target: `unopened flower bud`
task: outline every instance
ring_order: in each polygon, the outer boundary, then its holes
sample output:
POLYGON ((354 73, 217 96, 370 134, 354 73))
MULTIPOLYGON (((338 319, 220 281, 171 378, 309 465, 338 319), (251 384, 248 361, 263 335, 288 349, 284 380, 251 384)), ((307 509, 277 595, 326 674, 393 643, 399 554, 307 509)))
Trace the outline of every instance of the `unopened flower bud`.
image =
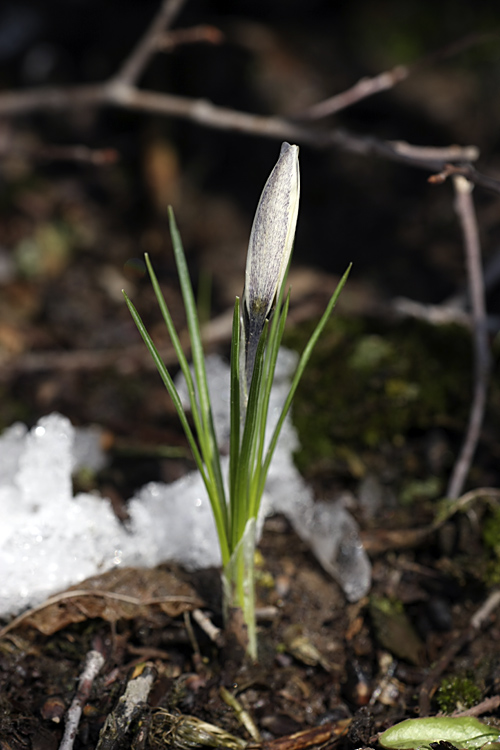
POLYGON ((300 180, 298 156, 299 146, 282 143, 280 156, 265 185, 255 214, 249 242, 243 299, 243 323, 245 342, 245 367, 247 386, 251 382, 257 346, 266 320, 270 315, 276 297, 283 283, 292 251, 297 220, 300 192, 300 180))

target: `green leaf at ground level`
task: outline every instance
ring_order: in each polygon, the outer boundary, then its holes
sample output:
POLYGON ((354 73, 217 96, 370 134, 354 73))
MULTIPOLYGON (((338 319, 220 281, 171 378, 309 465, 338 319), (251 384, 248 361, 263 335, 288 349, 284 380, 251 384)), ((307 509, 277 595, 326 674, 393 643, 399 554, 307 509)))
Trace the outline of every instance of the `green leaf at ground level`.
POLYGON ((472 717, 427 717, 419 719, 408 719, 388 729, 380 735, 379 742, 382 746, 391 750, 410 750, 424 746, 430 746, 430 743, 445 741, 452 743, 456 748, 467 750, 474 750, 489 742, 495 742, 499 736, 499 731, 472 717))

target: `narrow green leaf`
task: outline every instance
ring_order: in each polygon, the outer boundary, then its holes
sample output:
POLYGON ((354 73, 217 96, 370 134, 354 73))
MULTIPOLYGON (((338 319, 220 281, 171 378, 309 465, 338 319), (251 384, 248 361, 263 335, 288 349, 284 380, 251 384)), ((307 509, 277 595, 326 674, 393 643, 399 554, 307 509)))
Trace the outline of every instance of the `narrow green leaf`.
POLYGON ((145 253, 145 261, 156 298, 158 303, 178 360, 186 383, 191 410, 193 417, 196 431, 198 435, 202 432, 200 410, 197 398, 192 375, 188 361, 183 350, 168 307, 148 255, 145 253))
POLYGON ((326 324, 334 308, 343 287, 346 282, 351 269, 351 263, 339 282, 336 289, 329 302, 327 307, 309 340, 301 356, 294 375, 291 386, 280 416, 274 431, 268 448, 260 481, 259 491, 263 492, 264 487, 271 460, 285 419, 290 408, 297 388, 305 368, 310 358, 314 347, 326 324))
POLYGON ((161 378, 172 400, 191 448, 195 461, 205 483, 206 481, 206 476, 203 462, 190 426, 188 421, 179 395, 172 378, 152 340, 142 320, 135 307, 125 292, 123 293, 127 306, 136 325, 154 361, 161 378))
POLYGON ((173 211, 170 206, 169 211, 170 229, 175 259, 185 308, 197 385, 201 411, 204 421, 210 411, 210 403, 204 361, 204 354, 198 320, 196 304, 190 278, 181 238, 176 223, 173 211))
POLYGON ((250 493, 250 512, 253 516, 258 514, 262 493, 259 494, 260 480, 263 467, 263 459, 269 410, 269 406, 274 379, 277 361, 285 327, 289 307, 290 295, 289 291, 280 314, 276 314, 276 329, 273 341, 269 343, 267 349, 261 399, 259 405, 259 430, 256 442, 255 476, 254 476, 250 493))
POLYGON ((167 304, 148 256, 146 253, 145 260, 152 284, 160 309, 179 362, 186 383, 191 410, 199 443, 205 466, 209 476, 209 481, 213 483, 219 495, 219 501, 222 505, 221 509, 226 527, 228 523, 227 508, 223 491, 221 496, 222 480, 220 474, 220 464, 217 453, 214 468, 214 455, 211 436, 207 436, 203 422, 203 416, 197 396, 192 374, 188 361, 184 353, 167 304))
POLYGON ((236 297, 233 317, 230 370, 231 375, 230 388, 230 442, 229 465, 229 491, 230 497, 234 497, 236 484, 237 469, 240 455, 240 423, 241 419, 240 408, 240 299, 236 297))
POLYGON ((190 446, 195 461, 207 491, 213 512, 220 544, 223 561, 229 559, 229 554, 226 519, 214 484, 207 473, 201 454, 186 416, 183 405, 172 378, 134 305, 124 291, 123 293, 127 306, 143 340, 152 357, 161 378, 171 398, 190 446))
POLYGON ((258 422, 259 412, 258 408, 263 369, 264 353, 267 339, 268 321, 266 321, 256 352, 254 368, 249 395, 242 438, 235 485, 235 493, 231 500, 232 533, 233 545, 238 542, 250 517, 248 503, 249 484, 254 468, 252 461, 253 449, 258 422))
POLYGON ((212 475, 217 486, 220 503, 226 505, 224 486, 220 464, 220 456, 213 421, 205 365, 205 359, 198 320, 197 309, 181 238, 175 220, 174 212, 170 206, 169 211, 170 229, 176 263, 185 309, 191 345, 193 362, 202 424, 202 433, 198 435, 208 470, 212 475))

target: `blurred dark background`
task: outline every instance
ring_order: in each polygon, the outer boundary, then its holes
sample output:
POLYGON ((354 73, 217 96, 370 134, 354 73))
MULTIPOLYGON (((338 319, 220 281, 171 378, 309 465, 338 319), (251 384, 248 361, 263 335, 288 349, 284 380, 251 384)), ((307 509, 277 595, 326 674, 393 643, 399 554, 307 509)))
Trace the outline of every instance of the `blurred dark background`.
MULTIPOLYGON (((170 408, 156 376, 131 357, 126 367, 87 366, 83 371, 50 360, 53 352, 125 350, 139 342, 119 291, 126 285, 161 344, 165 337, 140 258, 148 250, 178 318, 182 321, 166 223, 167 204, 174 206, 195 280, 211 287, 211 313, 222 313, 241 290, 247 238, 260 191, 279 152, 280 142, 249 134, 208 129, 189 121, 109 108, 89 108, 0 119, 0 426, 20 417, 29 423, 56 407, 77 422, 96 421, 126 435, 148 421, 164 431, 163 413, 170 408), (118 151, 118 162, 105 166, 50 157, 50 146, 77 145, 118 151), (47 354, 44 367, 28 359, 34 352, 47 354)), ((470 34, 495 32, 500 26, 500 14, 493 3, 293 0, 188 0, 173 28, 210 24, 223 32, 220 44, 186 44, 154 57, 140 80, 140 87, 205 99, 222 106, 260 114, 293 117, 311 105, 398 64, 410 64, 470 34)), ((352 283, 362 298, 373 294, 386 302, 401 294, 426 303, 437 303, 465 288, 462 240, 454 213, 452 185, 432 186, 426 181, 429 173, 379 159, 303 146, 301 150, 302 194, 294 266, 337 276, 353 261, 352 283)), ((365 100, 327 120, 322 126, 345 128, 358 134, 422 145, 477 144, 481 153, 478 169, 494 177, 500 170, 500 37, 493 36, 455 55, 422 67, 396 88, 365 100)), ((83 0, 3 1, 0 7, 0 86, 3 91, 46 85, 68 85, 104 80, 116 72, 152 19, 160 3, 83 0)), ((500 235, 499 196, 475 189, 485 260, 497 257, 500 235)), ((498 309, 498 287, 489 294, 490 310, 498 309)))

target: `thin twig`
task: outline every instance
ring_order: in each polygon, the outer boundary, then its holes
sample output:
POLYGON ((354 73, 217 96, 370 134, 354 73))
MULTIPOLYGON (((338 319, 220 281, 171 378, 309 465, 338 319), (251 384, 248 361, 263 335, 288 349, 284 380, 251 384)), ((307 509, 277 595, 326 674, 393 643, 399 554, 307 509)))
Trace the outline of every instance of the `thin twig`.
MULTIPOLYGON (((122 371, 130 371, 131 367, 139 365, 141 369, 154 370, 155 366, 140 345, 132 345, 122 350, 103 350, 77 349, 73 351, 62 351, 54 350, 35 352, 27 352, 9 360, 1 363, 0 378, 1 382, 21 372, 29 373, 56 370, 66 372, 90 372, 108 367, 112 367, 122 371)), ((162 348, 160 353, 168 366, 175 363, 175 354, 173 347, 167 346, 162 348)))
POLYGON ((88 652, 83 672, 80 677, 77 691, 67 712, 65 723, 65 729, 63 737, 58 750, 72 750, 76 736, 83 707, 89 698, 94 680, 105 662, 103 655, 99 651, 92 650, 88 652))
POLYGON ((500 500, 500 488, 481 487, 468 492, 449 505, 444 512, 438 513, 433 522, 425 526, 413 528, 393 529, 378 529, 374 531, 366 530, 361 532, 360 536, 364 548, 370 555, 379 555, 390 550, 414 548, 427 541, 428 537, 443 526, 443 524, 455 514, 462 511, 475 501, 481 500, 492 501, 497 504, 500 500))
POLYGON ((221 44, 224 40, 224 36, 221 30, 214 26, 205 24, 202 24, 184 29, 178 29, 166 33, 158 40, 157 47, 157 51, 168 52, 173 51, 177 46, 196 43, 206 43, 216 45, 221 44))
POLYGON ((147 728, 141 720, 147 710, 147 701, 156 677, 156 671, 151 665, 146 665, 141 673, 134 677, 128 682, 125 692, 119 699, 115 708, 107 717, 100 734, 96 750, 108 750, 119 747, 144 747, 146 742, 140 744, 137 736, 131 743, 129 734, 135 725, 138 729, 138 733, 147 728))
POLYGON ((452 499, 458 498, 462 492, 479 439, 486 403, 490 366, 490 360, 484 287, 478 226, 472 196, 472 184, 462 176, 454 176, 453 181, 456 196, 455 205, 464 238, 468 282, 472 309, 474 348, 474 390, 466 436, 458 458, 453 468, 446 495, 452 499))
POLYGON ((443 303, 438 305, 434 305, 423 303, 410 299, 402 297, 398 297, 393 300, 391 305, 394 311, 399 315, 406 316, 425 321, 434 326, 456 324, 471 329, 472 325, 471 316, 464 310, 454 305, 450 305, 443 303))
POLYGON ((495 695, 484 699, 478 704, 462 711, 453 712, 453 717, 473 716, 474 717, 480 716, 486 713, 490 713, 496 710, 500 705, 500 695, 495 695))
POLYGON ((67 161, 91 164, 95 166, 107 166, 116 163, 120 157, 118 152, 115 148, 93 149, 83 145, 41 145, 30 148, 16 150, 16 155, 20 155, 28 157, 33 160, 50 161, 67 161))
POLYGON ((117 74, 115 78, 121 85, 130 86, 136 84, 138 80, 152 56, 156 51, 164 33, 172 24, 185 2, 185 0, 163 0, 161 7, 146 32, 142 37, 117 74))
POLYGON ((456 513, 462 512, 475 502, 480 500, 489 501, 496 507, 500 501, 500 488, 480 487, 472 490, 466 493, 451 503, 447 503, 443 512, 439 512, 430 528, 433 532, 438 529, 456 513))
POLYGON ((405 80, 413 73, 431 65, 438 61, 455 55, 469 48, 498 37, 499 31, 480 34, 471 34, 436 51, 429 54, 409 65, 398 65, 389 70, 371 77, 363 78, 350 88, 323 101, 317 103, 297 115, 297 119, 316 120, 329 116, 373 95, 392 88, 399 83, 405 80))
POLYGON ((215 645, 222 646, 222 633, 221 629, 214 625, 208 616, 199 609, 197 608, 192 611, 192 617, 198 625, 205 633, 215 645))
MULTIPOLYGON (((479 149, 475 146, 471 146, 463 147, 455 145, 444 147, 416 146, 407 143, 403 141, 392 141, 391 143, 401 155, 419 160, 437 161, 458 160, 462 157, 467 161, 476 161, 479 157, 479 149)), ((461 171, 464 167, 458 167, 461 171)))
POLYGON ((385 71, 373 77, 367 78, 363 78, 350 88, 342 92, 312 106, 297 115, 298 118, 306 120, 317 120, 334 114, 366 98, 391 88, 396 84, 407 78, 410 73, 410 67, 399 65, 388 71, 385 71))
POLYGON ((477 630, 479 630, 497 607, 500 605, 500 590, 496 590, 491 592, 487 599, 483 604, 475 613, 471 619, 471 626, 477 630))
MULTIPOLYGON (((423 303, 403 297, 393 298, 388 307, 393 310, 396 314, 422 320, 432 325, 438 326, 455 324, 463 327, 472 330, 473 326, 472 316, 457 304, 444 301, 443 303, 436 305, 423 303)), ((500 316, 496 315, 487 315, 487 329, 490 334, 496 334, 500 329, 500 316)))
POLYGON ((449 177, 457 175, 461 175, 471 182, 477 185, 493 192, 500 193, 500 180, 478 173, 470 164, 460 165, 446 164, 443 170, 437 174, 432 175, 428 178, 428 182, 435 184, 441 184, 449 177))

